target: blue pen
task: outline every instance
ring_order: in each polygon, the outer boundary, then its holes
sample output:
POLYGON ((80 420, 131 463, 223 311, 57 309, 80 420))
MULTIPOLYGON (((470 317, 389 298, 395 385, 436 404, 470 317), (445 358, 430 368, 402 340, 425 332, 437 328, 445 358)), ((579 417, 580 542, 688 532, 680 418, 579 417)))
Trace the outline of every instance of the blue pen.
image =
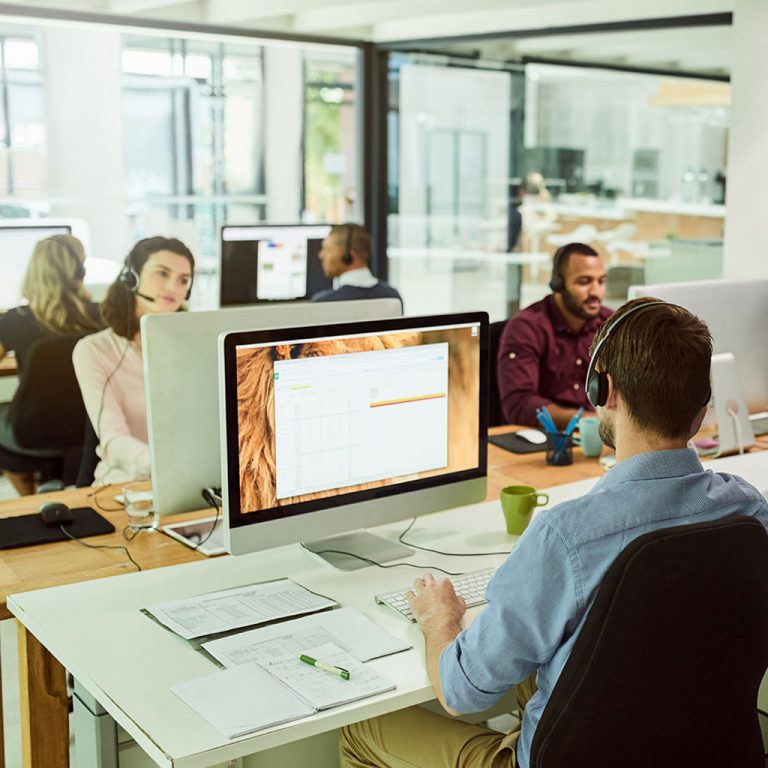
POLYGON ((566 436, 570 436, 575 428, 582 414, 583 414, 584 408, 580 407, 575 415, 571 419, 568 423, 564 433, 566 436))
POLYGON ((545 427, 545 431, 556 433, 558 433, 558 430, 549 412, 545 405, 540 409, 541 415, 544 420, 545 427))

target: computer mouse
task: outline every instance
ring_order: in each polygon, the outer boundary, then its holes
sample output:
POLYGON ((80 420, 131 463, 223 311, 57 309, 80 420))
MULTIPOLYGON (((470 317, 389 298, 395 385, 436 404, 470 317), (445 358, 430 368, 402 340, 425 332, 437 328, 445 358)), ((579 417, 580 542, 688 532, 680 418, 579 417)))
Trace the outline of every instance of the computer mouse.
POLYGON ((73 514, 71 509, 65 504, 61 502, 53 501, 42 504, 39 509, 40 516, 44 524, 51 527, 57 527, 64 524, 73 522, 73 514))
POLYGON ((530 429, 523 429, 514 433, 515 435, 532 444, 540 445, 545 443, 547 439, 546 435, 540 431, 532 428, 530 429))

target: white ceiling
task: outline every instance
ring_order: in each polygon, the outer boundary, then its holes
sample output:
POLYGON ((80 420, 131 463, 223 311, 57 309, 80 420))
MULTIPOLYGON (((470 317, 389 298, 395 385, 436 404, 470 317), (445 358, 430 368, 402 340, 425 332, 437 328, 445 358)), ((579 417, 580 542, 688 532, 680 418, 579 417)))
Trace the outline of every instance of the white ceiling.
POLYGON ((508 33, 517 36, 528 31, 659 18, 732 12, 734 0, 604 0, 195 0, 180 3, 172 0, 22 0, 15 8, 54 8, 74 12, 84 12, 229 26, 276 32, 353 38, 385 42, 421 39, 426 47, 476 54, 487 59, 518 59, 525 56, 604 62, 633 66, 724 73, 729 72, 732 40, 729 28, 711 27, 624 32, 606 32, 575 35, 550 35, 502 40, 462 41, 458 43, 433 42, 435 38, 508 33))

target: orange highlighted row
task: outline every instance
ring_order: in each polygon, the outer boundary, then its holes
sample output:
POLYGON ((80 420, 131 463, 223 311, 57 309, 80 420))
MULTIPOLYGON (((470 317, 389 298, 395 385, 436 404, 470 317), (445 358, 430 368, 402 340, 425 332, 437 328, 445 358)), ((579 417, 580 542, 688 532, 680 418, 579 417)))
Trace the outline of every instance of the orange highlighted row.
POLYGON ((427 400, 445 398, 447 393, 436 393, 407 398, 394 399, 370 403, 371 408, 421 401, 427 400))

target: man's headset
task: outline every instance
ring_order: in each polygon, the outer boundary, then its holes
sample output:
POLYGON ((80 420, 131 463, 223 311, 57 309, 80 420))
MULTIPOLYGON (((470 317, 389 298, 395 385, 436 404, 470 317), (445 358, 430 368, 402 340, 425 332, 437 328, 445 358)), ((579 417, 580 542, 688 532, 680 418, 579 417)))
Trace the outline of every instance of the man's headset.
POLYGON ((555 293, 562 291, 564 287, 564 280, 562 274, 562 263, 567 252, 572 245, 569 243, 558 248, 554 256, 551 277, 549 282, 549 286, 552 292, 555 293))
POLYGON ((346 265, 352 264, 353 260, 351 249, 352 243, 352 238, 354 230, 354 224, 346 224, 347 232, 346 242, 344 252, 342 256, 342 262, 346 265))
MULTIPOLYGON (((128 263, 129 257, 127 257, 125 263, 118 276, 118 282, 132 293, 150 302, 155 302, 155 298, 142 293, 138 290, 140 283, 140 273, 133 265, 128 263)), ((192 274, 187 292, 185 296, 185 300, 189 300, 191 293, 194 275, 192 274)))
POLYGON ((585 244, 576 242, 572 242, 559 247, 555 253, 553 259, 553 264, 551 276, 549 283, 550 290, 554 293, 560 292, 565 289, 565 282, 563 276, 563 263, 570 252, 583 253, 584 250, 593 251, 588 255, 597 257, 598 253, 585 244))
POLYGON ((605 406, 608 396, 608 372, 596 372, 595 368, 600 352, 610 337, 625 320, 636 312, 658 306, 676 306, 668 302, 655 301, 638 304, 616 319, 609 319, 606 331, 598 343, 592 355, 587 369, 585 389, 589 403, 595 408, 605 406))
POLYGON ((65 235, 52 235, 49 239, 59 245, 71 256, 75 263, 76 267, 74 275, 74 280, 83 281, 86 273, 84 264, 81 260, 80 255, 76 253, 65 235))

